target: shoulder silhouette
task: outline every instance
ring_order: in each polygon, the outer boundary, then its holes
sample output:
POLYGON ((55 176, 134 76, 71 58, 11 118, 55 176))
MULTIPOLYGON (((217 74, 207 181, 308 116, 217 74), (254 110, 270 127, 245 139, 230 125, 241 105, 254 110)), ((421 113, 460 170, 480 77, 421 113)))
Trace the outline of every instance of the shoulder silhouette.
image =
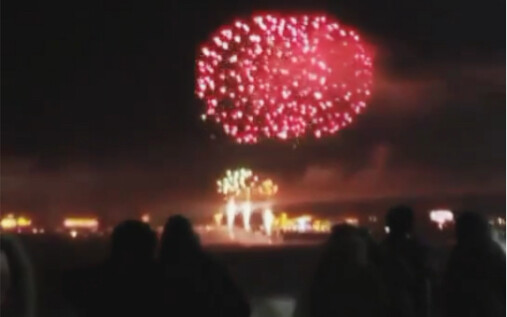
POLYGON ((382 283, 374 259, 374 245, 367 233, 360 229, 346 225, 340 225, 334 227, 328 240, 324 246, 322 255, 309 290, 306 296, 298 304, 297 315, 304 316, 385 316, 385 296, 382 283))
POLYGON ((155 234, 147 224, 136 220, 128 220, 119 224, 113 231, 111 239, 111 245, 110 264, 121 271, 122 270, 134 270, 140 267, 148 266, 153 264, 155 250, 157 241, 155 234))
POLYGON ((407 206, 400 205, 394 207, 389 210, 386 216, 386 226, 389 230, 386 238, 382 244, 382 269, 388 290, 389 296, 389 311, 391 316, 417 316, 422 317, 427 316, 430 312, 430 288, 429 273, 426 247, 418 240, 414 233, 414 214, 412 209, 407 206))
POLYGON ((99 267, 87 272, 87 287, 78 296, 83 301, 79 310, 86 316, 155 316, 159 307, 159 299, 157 295, 155 263, 154 259, 157 240, 155 234, 147 224, 136 220, 127 220, 116 226, 111 237, 109 257, 104 264, 99 267))
POLYGON ((32 264, 21 242, 15 236, 3 234, 0 237, 0 291, 0 315, 7 317, 28 317, 35 316, 36 296, 36 287, 33 272, 32 264))
POLYGON ((161 246, 159 259, 164 281, 163 289, 165 306, 168 315, 185 316, 222 316, 241 317, 250 315, 250 308, 246 299, 231 277, 226 269, 203 250, 189 220, 180 215, 169 218, 164 228, 161 240, 161 246))
POLYGON ((505 316, 506 295, 505 280, 505 253, 493 240, 490 226, 484 217, 477 213, 471 212, 464 212, 458 217, 455 228, 457 242, 451 253, 444 279, 445 284, 446 306, 447 315, 451 317, 486 316, 505 316))

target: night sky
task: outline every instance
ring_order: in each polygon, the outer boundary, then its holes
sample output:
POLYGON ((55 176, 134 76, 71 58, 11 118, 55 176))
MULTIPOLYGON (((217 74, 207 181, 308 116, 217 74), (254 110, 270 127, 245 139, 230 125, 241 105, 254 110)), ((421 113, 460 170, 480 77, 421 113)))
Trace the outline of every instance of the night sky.
POLYGON ((145 211, 161 215, 172 211, 210 214, 221 199, 215 194, 215 180, 227 167, 246 166, 272 177, 281 185, 279 201, 289 203, 371 199, 380 197, 437 196, 445 194, 505 194, 505 2, 493 0, 479 1, 364 1, 198 1, 122 2, 122 6, 113 6, 104 1, 11 1, 2 2, 1 211, 28 212, 54 220, 65 214, 94 213, 112 219, 133 216, 145 211), (214 29, 238 16, 264 10, 301 11, 325 11, 359 30, 365 39, 375 47, 375 89, 367 110, 352 125, 335 136, 319 140, 301 139, 298 143, 271 141, 252 146, 236 145, 214 124, 201 122, 199 116, 203 106, 194 95, 194 61, 198 46, 214 29))

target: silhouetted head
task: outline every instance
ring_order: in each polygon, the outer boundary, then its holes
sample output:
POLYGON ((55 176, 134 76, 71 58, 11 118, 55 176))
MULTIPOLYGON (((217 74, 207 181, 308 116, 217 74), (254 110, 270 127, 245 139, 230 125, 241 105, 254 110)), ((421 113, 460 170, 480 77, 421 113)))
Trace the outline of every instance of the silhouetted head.
POLYGON ((0 303, 0 316, 35 316, 35 303, 37 286, 33 274, 33 270, 31 262, 22 243, 14 236, 8 234, 2 234, 0 237, 0 276, 1 280, 0 287, 1 294, 0 303))
POLYGON ((111 242, 111 258, 113 262, 128 266, 145 263, 149 262, 153 260, 157 241, 155 234, 147 224, 136 220, 127 220, 117 225, 112 233, 111 242))
POLYGON ((177 215, 169 218, 166 223, 164 229, 161 240, 161 252, 160 257, 162 261, 170 261, 179 260, 185 257, 192 256, 201 251, 199 240, 196 234, 194 233, 192 225, 188 219, 181 215, 177 215))
POLYGON ((455 228, 456 232, 456 236, 458 244, 462 245, 481 244, 489 242, 492 240, 491 229, 486 219, 481 215, 477 213, 468 211, 460 214, 457 219, 455 228))
POLYGON ((332 227, 332 232, 326 244, 325 256, 328 261, 338 262, 343 264, 347 263, 360 265, 362 266, 366 265, 369 260, 368 248, 369 250, 368 242, 365 238, 365 233, 358 228, 347 225, 337 225, 332 227))
POLYGON ((2 249, 0 252, 0 278, 2 282, 1 284, 0 282, 0 307, 2 306, 5 301, 10 285, 11 274, 8 260, 7 255, 2 249))
POLYGON ((386 215, 386 224, 389 228, 389 236, 398 238, 409 236, 413 231, 413 217, 414 219, 413 211, 410 207, 401 205, 391 208, 386 215))

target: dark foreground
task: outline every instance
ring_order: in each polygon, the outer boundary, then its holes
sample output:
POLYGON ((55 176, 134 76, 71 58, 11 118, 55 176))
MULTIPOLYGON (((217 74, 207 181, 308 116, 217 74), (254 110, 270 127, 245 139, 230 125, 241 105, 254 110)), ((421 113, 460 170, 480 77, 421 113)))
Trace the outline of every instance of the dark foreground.
MULTIPOLYGON (((320 245, 257 247, 243 247, 223 246, 207 247, 209 251, 220 261, 226 265, 232 276, 251 301, 253 316, 288 316, 292 313, 296 300, 309 283, 320 255, 320 245)), ((79 269, 92 267, 102 262, 106 257, 109 251, 108 241, 104 238, 72 239, 64 236, 40 235, 18 236, 29 256, 33 267, 36 282, 37 304, 38 316, 73 316, 72 312, 62 293, 62 284, 65 276, 79 269)), ((439 276, 446 260, 447 250, 443 248, 434 248, 431 254, 433 265, 439 276)))

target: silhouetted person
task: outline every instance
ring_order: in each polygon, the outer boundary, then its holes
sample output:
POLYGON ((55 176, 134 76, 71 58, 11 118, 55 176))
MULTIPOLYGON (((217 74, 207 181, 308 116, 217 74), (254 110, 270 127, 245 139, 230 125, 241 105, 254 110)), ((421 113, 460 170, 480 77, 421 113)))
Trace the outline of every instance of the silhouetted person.
POLYGON ((157 278, 154 259, 156 244, 156 235, 147 224, 134 220, 127 220, 116 226, 111 237, 111 250, 109 258, 101 267, 90 273, 87 290, 81 296, 81 304, 77 306, 78 312, 87 316, 155 316, 160 309, 160 298, 156 284, 157 278))
POLYGON ((302 299, 303 303, 298 302, 296 316, 322 317, 326 316, 366 317, 385 316, 386 301, 385 294, 379 272, 373 260, 372 244, 367 234, 360 229, 345 225, 340 225, 334 227, 331 235, 324 247, 323 254, 306 298, 302 299))
POLYGON ((452 251, 448 264, 444 282, 447 316, 458 317, 485 316, 483 317, 506 316, 506 293, 505 282, 506 278, 505 271, 506 264, 505 253, 492 239, 490 226, 484 217, 472 212, 465 212, 458 217, 455 228, 456 232, 457 243, 452 251))
POLYGON ((386 225, 389 230, 387 238, 382 242, 382 251, 383 261, 382 268, 389 295, 389 316, 398 317, 418 317, 428 316, 430 312, 430 294, 429 273, 427 255, 427 250, 418 240, 414 235, 414 217, 412 209, 406 206, 396 206, 389 210, 386 219, 386 225))
POLYGON ((0 316, 5 317, 28 317, 35 316, 36 309, 35 304, 36 300, 35 291, 35 282, 32 267, 30 261, 21 244, 14 236, 2 234, 0 238, 0 316))
POLYGON ((241 292, 236 286, 225 268, 215 261, 206 253, 202 249, 197 236, 194 232, 191 223, 182 216, 172 216, 166 223, 161 240, 160 263, 164 278, 164 299, 166 310, 168 316, 227 316, 236 317, 249 316, 250 310, 248 303, 241 292))

